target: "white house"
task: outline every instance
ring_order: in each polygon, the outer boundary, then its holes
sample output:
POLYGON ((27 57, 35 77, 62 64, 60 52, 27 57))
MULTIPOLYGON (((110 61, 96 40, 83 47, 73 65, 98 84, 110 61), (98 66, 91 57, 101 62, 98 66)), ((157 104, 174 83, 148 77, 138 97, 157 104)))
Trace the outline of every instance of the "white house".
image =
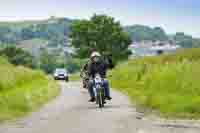
POLYGON ((143 42, 135 42, 129 46, 129 48, 132 52, 132 57, 149 56, 153 56, 165 53, 172 53, 176 51, 176 50, 180 48, 180 46, 173 44, 172 44, 168 42, 161 42, 159 41, 155 42, 149 41, 145 41, 143 42))

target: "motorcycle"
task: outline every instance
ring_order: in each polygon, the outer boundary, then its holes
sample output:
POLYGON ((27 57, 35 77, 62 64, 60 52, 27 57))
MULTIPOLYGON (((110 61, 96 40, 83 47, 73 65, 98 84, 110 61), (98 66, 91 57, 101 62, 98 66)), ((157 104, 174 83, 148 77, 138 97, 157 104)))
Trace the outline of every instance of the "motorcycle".
POLYGON ((94 80, 94 87, 93 87, 96 99, 96 104, 100 105, 99 106, 99 108, 103 108, 105 103, 105 90, 103 86, 103 80, 105 79, 101 78, 102 77, 98 74, 96 74, 94 80))

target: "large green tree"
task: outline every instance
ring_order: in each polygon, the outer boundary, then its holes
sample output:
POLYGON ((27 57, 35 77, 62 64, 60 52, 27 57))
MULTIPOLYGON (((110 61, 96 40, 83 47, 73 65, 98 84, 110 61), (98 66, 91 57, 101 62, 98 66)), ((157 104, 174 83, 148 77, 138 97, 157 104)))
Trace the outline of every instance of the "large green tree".
POLYGON ((130 53, 128 49, 129 44, 131 44, 131 39, 128 34, 124 32, 122 27, 119 22, 115 21, 114 18, 104 15, 95 15, 89 20, 78 20, 74 22, 71 26, 71 34, 70 36, 72 41, 72 45, 76 48, 78 56, 82 58, 86 58, 88 57, 90 53, 90 49, 95 49, 102 53, 108 53, 113 55, 114 62, 122 59, 126 59, 130 53))

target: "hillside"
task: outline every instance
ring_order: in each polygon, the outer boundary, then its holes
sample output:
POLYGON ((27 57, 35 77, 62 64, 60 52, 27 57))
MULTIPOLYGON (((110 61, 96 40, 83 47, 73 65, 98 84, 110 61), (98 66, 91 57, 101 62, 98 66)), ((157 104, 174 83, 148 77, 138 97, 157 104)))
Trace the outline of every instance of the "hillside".
POLYGON ((0 57, 0 71, 1 75, 0 80, 0 121, 2 121, 16 118, 17 117, 22 116, 36 109, 54 97, 58 94, 58 87, 54 80, 44 75, 42 72, 38 71, 33 71, 29 69, 19 66, 21 67, 16 67, 10 64, 4 59, 0 57))
POLYGON ((152 41, 156 40, 163 41, 167 41, 168 39, 168 37, 164 30, 160 27, 150 28, 152 27, 141 25, 135 25, 131 26, 127 26, 124 28, 126 32, 128 32, 132 38, 132 40, 140 42, 138 41, 150 40, 152 41))
POLYGON ((44 24, 53 23, 57 23, 59 21, 64 21, 68 23, 69 23, 73 20, 66 18, 50 17, 49 19, 39 20, 31 20, 15 21, 8 21, 0 22, 0 27, 8 27, 12 29, 13 30, 19 29, 20 31, 20 29, 28 27, 34 25, 44 24))
POLYGON ((24 50, 30 52, 28 53, 32 53, 30 54, 34 56, 39 56, 40 49, 43 48, 47 47, 48 46, 48 42, 47 40, 35 38, 35 39, 26 40, 18 42, 17 44, 17 48, 20 48, 24 50))
MULTIPOLYGON (((70 30, 70 26, 74 19, 62 18, 51 17, 51 18, 44 20, 23 21, 13 22, 0 22, 0 44, 8 43, 11 44, 19 44, 25 40, 30 40, 39 39, 43 40, 48 41, 48 46, 53 47, 51 46, 56 46, 61 45, 61 46, 69 44, 68 38, 69 36, 70 30)), ((193 37, 181 32, 175 33, 173 34, 175 35, 167 35, 167 33, 160 27, 155 27, 153 28, 148 26, 142 25, 133 25, 129 26, 124 26, 124 30, 129 33, 133 41, 141 41, 148 40, 155 41, 155 40, 166 41, 171 40, 179 43, 177 44, 180 45, 184 47, 198 47, 200 46, 199 39, 191 38, 193 37)))
POLYGON ((181 50, 175 54, 171 55, 165 55, 153 57, 146 57, 142 59, 131 60, 127 62, 120 65, 111 72, 112 77, 111 80, 112 87, 117 88, 121 91, 128 95, 132 102, 137 104, 140 107, 144 107, 158 112, 161 116, 168 117, 191 118, 199 118, 200 114, 200 106, 199 108, 200 100, 200 96, 199 98, 200 90, 199 76, 200 74, 200 49, 188 49, 186 50, 181 50))
POLYGON ((145 41, 171 41, 184 48, 189 48, 200 47, 200 39, 198 38, 194 38, 190 35, 188 35, 182 32, 178 32, 172 35, 167 35, 167 33, 160 27, 156 27, 152 28, 148 26, 140 25, 133 25, 131 26, 126 26, 124 29, 131 37, 133 41, 138 41, 136 42, 145 41))
POLYGON ((0 43, 12 43, 17 44, 21 41, 33 39, 37 38, 38 39, 48 40, 50 45, 59 45, 59 44, 63 45, 67 40, 66 41, 69 31, 69 26, 72 21, 72 20, 65 18, 53 18, 52 16, 52 18, 45 20, 36 21, 8 22, 1 22, 0 25, 0 43))
POLYGON ((200 46, 200 39, 198 38, 194 38, 190 35, 188 35, 182 32, 179 32, 174 35, 172 37, 171 35, 171 39, 175 41, 176 41, 177 44, 185 48, 191 48, 191 47, 195 48, 199 48, 200 46))

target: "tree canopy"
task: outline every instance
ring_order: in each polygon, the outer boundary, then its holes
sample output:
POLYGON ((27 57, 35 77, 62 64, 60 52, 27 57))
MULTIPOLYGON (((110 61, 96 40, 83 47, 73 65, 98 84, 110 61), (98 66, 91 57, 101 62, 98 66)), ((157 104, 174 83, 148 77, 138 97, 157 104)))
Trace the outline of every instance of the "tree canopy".
POLYGON ((114 61, 116 61, 127 58, 130 53, 128 49, 129 44, 131 44, 131 39, 129 35, 125 32, 123 31, 123 27, 121 26, 119 22, 115 21, 114 18, 104 15, 94 15, 94 16, 89 19, 91 20, 78 20, 74 22, 71 26, 71 32, 70 36, 72 41, 72 46, 74 46, 75 47, 77 51, 78 57, 82 58, 86 58, 88 57, 90 53, 88 52, 92 49, 95 49, 102 53, 102 54, 107 53, 112 54, 114 61))

